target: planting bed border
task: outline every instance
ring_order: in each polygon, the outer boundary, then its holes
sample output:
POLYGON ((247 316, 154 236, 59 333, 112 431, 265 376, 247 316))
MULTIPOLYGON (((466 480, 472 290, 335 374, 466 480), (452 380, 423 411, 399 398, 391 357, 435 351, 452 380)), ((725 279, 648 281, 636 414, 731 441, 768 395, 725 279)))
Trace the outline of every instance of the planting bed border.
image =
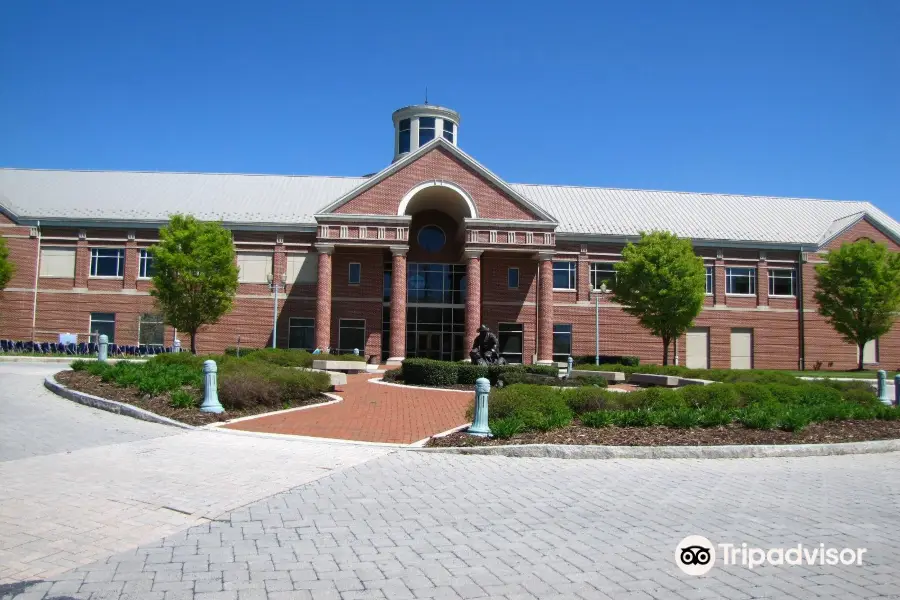
POLYGON ((424 452, 532 458, 585 459, 714 459, 800 457, 885 453, 900 451, 900 439, 858 442, 817 444, 767 445, 673 446, 614 446, 547 444, 492 446, 412 448, 416 452, 424 452))

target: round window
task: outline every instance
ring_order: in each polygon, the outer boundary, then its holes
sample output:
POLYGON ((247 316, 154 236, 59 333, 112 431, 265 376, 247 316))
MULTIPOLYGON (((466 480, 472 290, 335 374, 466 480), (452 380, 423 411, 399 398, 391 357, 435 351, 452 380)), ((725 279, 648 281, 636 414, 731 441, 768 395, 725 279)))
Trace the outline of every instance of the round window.
POLYGON ((446 240, 444 233, 441 229, 432 225, 423 227, 419 232, 417 239, 420 247, 426 251, 434 253, 440 251, 445 244, 446 240))

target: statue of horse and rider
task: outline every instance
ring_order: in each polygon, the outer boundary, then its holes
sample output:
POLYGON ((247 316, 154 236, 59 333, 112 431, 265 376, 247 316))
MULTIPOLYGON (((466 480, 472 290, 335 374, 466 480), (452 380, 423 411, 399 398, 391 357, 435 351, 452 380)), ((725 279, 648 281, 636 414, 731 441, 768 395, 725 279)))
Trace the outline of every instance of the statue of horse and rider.
POLYGON ((473 343, 470 355, 472 364, 483 365, 503 365, 508 363, 499 353, 499 344, 497 336, 493 334, 487 326, 481 325, 479 332, 473 343))

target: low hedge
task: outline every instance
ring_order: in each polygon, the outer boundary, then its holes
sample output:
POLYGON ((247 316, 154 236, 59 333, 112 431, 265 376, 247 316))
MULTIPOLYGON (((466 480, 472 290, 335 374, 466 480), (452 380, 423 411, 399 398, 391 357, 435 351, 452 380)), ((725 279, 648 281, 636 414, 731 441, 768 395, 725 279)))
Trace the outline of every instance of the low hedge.
POLYGON ((569 378, 560 379, 557 375, 545 375, 527 372, 523 370, 511 370, 500 374, 497 381, 497 387, 500 387, 517 384, 525 384, 568 387, 575 387, 588 386, 606 388, 608 384, 607 380, 601 376, 576 374, 569 378))
MULTIPOLYGON (((266 348, 257 349, 247 348, 241 348, 239 357, 267 362, 281 366, 300 367, 311 367, 314 360, 328 360, 345 361, 366 362, 365 356, 352 354, 335 355, 331 354, 313 354, 309 351, 300 349, 266 348)), ((226 356, 237 358, 237 348, 227 348, 225 352, 226 356)))
MULTIPOLYGON (((640 363, 640 359, 638 356, 616 355, 599 355, 599 365, 613 364, 617 364, 625 366, 638 366, 640 363)), ((572 357, 575 365, 596 365, 597 355, 577 355, 572 357)))
POLYGON ((404 360, 401 366, 401 377, 405 383, 438 387, 456 385, 473 385, 478 378, 485 377, 490 380, 492 386, 496 386, 501 376, 506 373, 516 373, 531 374, 558 378, 558 368, 551 365, 528 365, 518 364, 496 365, 477 365, 466 362, 452 362, 421 358, 409 358, 404 360))
POLYGON ((514 384, 492 391, 489 406, 490 425, 496 437, 507 437, 521 431, 543 428, 548 422, 560 427, 569 423, 559 417, 561 403, 586 426, 599 427, 611 425, 637 427, 657 425, 682 428, 695 427, 714 427, 736 423, 748 428, 798 431, 813 422, 854 419, 861 420, 894 420, 900 418, 900 409, 882 405, 871 390, 862 382, 800 382, 794 385, 779 383, 766 384, 750 382, 713 384, 706 386, 688 386, 680 389, 650 388, 629 393, 619 393, 592 387, 566 389, 550 386, 514 384), (542 420, 528 415, 544 415, 542 420))
POLYGON ((636 373, 666 375, 731 383, 747 382, 766 383, 783 383, 789 385, 798 385, 805 382, 790 373, 774 370, 742 370, 720 369, 691 369, 683 366, 667 365, 669 366, 655 365, 630 366, 619 364, 602 364, 598 366, 590 364, 579 366, 579 370, 588 370, 622 372, 628 377, 636 373))

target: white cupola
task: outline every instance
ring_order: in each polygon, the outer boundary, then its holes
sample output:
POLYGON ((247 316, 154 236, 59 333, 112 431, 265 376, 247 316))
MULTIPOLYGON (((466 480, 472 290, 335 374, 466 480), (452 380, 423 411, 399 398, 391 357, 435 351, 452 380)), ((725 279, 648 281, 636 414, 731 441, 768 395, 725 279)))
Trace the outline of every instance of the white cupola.
POLYGON ((458 128, 460 121, 459 113, 444 107, 427 104, 419 104, 405 107, 395 111, 392 116, 395 130, 394 141, 394 161, 426 144, 433 139, 440 136, 453 145, 458 145, 458 128))

